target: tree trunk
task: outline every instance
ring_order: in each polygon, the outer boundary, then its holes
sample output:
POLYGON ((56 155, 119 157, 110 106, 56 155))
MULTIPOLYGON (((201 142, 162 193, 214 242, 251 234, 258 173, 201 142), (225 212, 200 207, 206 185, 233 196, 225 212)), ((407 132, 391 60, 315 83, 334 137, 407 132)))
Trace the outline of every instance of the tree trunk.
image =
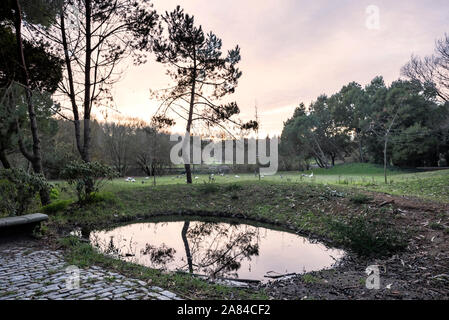
MULTIPOLYGON (((82 161, 89 163, 91 160, 91 156, 90 152, 91 142, 90 118, 91 108, 91 99, 90 95, 91 91, 91 81, 90 77, 91 65, 91 57, 92 53, 91 44, 91 11, 92 9, 91 0, 85 0, 86 14, 86 24, 85 28, 86 38, 86 46, 85 65, 84 74, 85 78, 84 89, 84 129, 83 138, 84 142, 82 156, 82 161)), ((89 194, 93 191, 93 181, 89 180, 86 185, 86 193, 89 194)))
POLYGON ((72 69, 68 46, 67 38, 65 28, 65 20, 64 13, 65 12, 61 11, 61 20, 60 25, 62 41, 64 53, 66 67, 68 76, 69 89, 69 93, 70 101, 72 106, 72 110, 74 117, 74 124, 75 132, 76 144, 78 151, 82 156, 83 150, 81 140, 81 134, 79 113, 75 95, 74 82, 72 69))
POLYGON ((365 161, 363 153, 363 140, 360 128, 355 131, 357 132, 357 136, 359 152, 359 161, 362 163, 366 162, 365 161))
POLYGON ((387 178, 387 150, 388 140, 388 136, 387 134, 385 138, 384 151, 384 172, 385 184, 387 184, 388 183, 387 178))
POLYGON ((10 163, 6 155, 4 150, 0 150, 0 160, 5 170, 6 169, 10 169, 11 167, 10 163))
POLYGON ((91 57, 92 53, 91 44, 91 0, 85 0, 86 14, 85 26, 86 32, 86 50, 85 54, 84 83, 84 139, 83 152, 82 157, 85 162, 90 162, 90 144, 91 140, 90 133, 90 123, 91 101, 90 93, 91 93, 91 77, 90 73, 91 69, 91 57))
MULTIPOLYGON (((33 154, 23 153, 26 158, 32 163, 33 171, 37 174, 43 174, 41 151, 41 145, 38 130, 37 119, 34 107, 32 103, 32 93, 30 85, 30 81, 25 59, 21 34, 22 17, 20 4, 19 0, 15 0, 15 26, 18 55, 25 81, 26 100, 28 109, 28 113, 33 144, 32 151, 33 149, 33 154)), ((50 196, 48 190, 40 190, 40 196, 42 205, 47 205, 50 201, 50 196)), ((25 149, 21 147, 21 151, 25 151, 25 149)))
MULTIPOLYGON (((196 49, 194 49, 194 66, 192 72, 192 80, 191 95, 190 102, 189 115, 187 123, 186 131, 187 133, 185 138, 186 138, 190 139, 190 135, 193 116, 193 112, 195 99, 196 83, 196 71, 197 73, 196 67, 197 69, 196 60, 196 49)), ((192 184, 192 178, 191 167, 190 163, 186 163, 185 166, 187 182, 188 184, 192 184)), ((190 155, 190 148, 188 151, 190 155)))
POLYGON ((394 124, 399 112, 399 110, 397 110, 394 116, 390 125, 386 131, 385 136, 384 155, 384 172, 385 184, 387 184, 388 183, 387 178, 387 149, 390 133, 394 125, 394 124))
POLYGON ((318 150, 318 152, 315 151, 315 152, 322 163, 323 166, 327 169, 328 169, 328 162, 324 153, 319 143, 315 137, 314 140, 316 146, 318 150))

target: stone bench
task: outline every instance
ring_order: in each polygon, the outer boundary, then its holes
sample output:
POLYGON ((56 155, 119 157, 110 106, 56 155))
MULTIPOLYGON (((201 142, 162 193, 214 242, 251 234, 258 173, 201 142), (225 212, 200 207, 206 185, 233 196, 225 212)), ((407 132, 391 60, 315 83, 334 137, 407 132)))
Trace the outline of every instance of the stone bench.
POLYGON ((27 215, 10 217, 4 218, 0 218, 0 235, 9 234, 13 232, 20 231, 31 231, 38 225, 42 222, 48 220, 48 216, 44 214, 38 213, 34 213, 36 214, 31 214, 27 215))

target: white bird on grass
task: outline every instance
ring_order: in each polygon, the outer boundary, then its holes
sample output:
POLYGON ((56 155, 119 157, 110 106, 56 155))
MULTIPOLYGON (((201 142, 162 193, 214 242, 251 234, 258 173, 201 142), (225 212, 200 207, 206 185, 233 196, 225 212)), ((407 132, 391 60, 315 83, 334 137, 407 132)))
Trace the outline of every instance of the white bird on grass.
POLYGON ((302 174, 303 177, 313 178, 314 177, 314 173, 312 172, 310 175, 302 174))

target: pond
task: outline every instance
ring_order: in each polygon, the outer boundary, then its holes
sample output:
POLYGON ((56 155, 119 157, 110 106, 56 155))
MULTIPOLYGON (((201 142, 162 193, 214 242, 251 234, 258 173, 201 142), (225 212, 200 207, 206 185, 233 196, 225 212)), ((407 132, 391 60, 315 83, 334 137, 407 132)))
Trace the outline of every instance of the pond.
POLYGON ((234 221, 211 221, 199 220, 166 221, 138 223, 118 227, 112 230, 91 232, 89 236, 91 243, 104 253, 118 257, 123 260, 140 264, 148 267, 170 271, 183 271, 215 278, 255 280, 266 281, 278 278, 284 275, 314 271, 330 268, 345 254, 342 250, 328 248, 320 243, 315 243, 298 235, 280 230, 276 230, 266 226, 245 224, 234 221))

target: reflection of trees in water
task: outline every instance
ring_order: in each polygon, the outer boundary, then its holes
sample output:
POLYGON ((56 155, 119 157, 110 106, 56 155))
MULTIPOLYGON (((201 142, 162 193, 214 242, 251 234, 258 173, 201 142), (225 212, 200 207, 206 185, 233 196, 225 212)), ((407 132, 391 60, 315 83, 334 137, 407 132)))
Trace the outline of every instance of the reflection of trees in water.
POLYGON ((92 233, 90 235, 90 241, 93 246, 99 248, 104 253, 111 256, 119 258, 124 257, 134 257, 136 249, 136 242, 133 242, 132 237, 128 242, 124 237, 120 236, 110 236, 108 241, 100 239, 102 238, 98 234, 92 233))
POLYGON ((182 232, 189 270, 192 273, 194 268, 198 272, 214 277, 237 277, 236 271, 241 268, 241 263, 246 259, 251 260, 251 257, 259 255, 259 232, 258 228, 244 225, 232 225, 216 223, 207 223, 201 222, 197 223, 192 227, 189 226, 189 222, 185 222, 182 232))
POLYGON ((150 244, 146 244, 145 248, 140 251, 141 255, 148 255, 153 265, 161 267, 166 267, 166 265, 174 260, 174 255, 176 252, 176 250, 172 248, 167 247, 163 242, 162 245, 159 247, 154 246, 150 244))
MULTIPOLYGON (((205 222, 196 222, 192 224, 185 220, 181 233, 186 258, 182 259, 186 264, 178 269, 187 270, 191 273, 199 273, 208 275, 212 277, 237 277, 237 272, 241 267, 243 260, 249 260, 259 254, 260 233, 259 228, 246 225, 239 225, 205 222)), ((100 248, 104 253, 118 257, 129 257, 134 256, 138 244, 131 239, 127 241, 122 235, 111 236, 109 241, 105 240, 101 241, 97 234, 93 233, 90 237, 92 245, 100 248)), ((144 248, 140 250, 140 256, 149 257, 150 266, 154 268, 168 269, 170 263, 173 263, 175 259, 176 249, 168 247, 164 242, 159 247, 147 242, 144 248)))

